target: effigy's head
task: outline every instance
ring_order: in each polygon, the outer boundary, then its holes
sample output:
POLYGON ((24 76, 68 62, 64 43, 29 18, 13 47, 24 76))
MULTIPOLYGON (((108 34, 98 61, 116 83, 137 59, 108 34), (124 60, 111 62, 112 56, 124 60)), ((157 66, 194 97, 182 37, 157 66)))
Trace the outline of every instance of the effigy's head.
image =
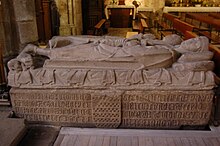
POLYGON ((175 34, 170 35, 166 36, 163 38, 164 43, 165 41, 166 43, 174 46, 174 45, 178 45, 181 44, 182 40, 182 39, 179 35, 175 34))
POLYGON ((208 51, 208 47, 209 43, 208 38, 203 36, 199 36, 201 37, 198 37, 190 39, 187 40, 182 42, 179 47, 176 48, 176 52, 177 51, 181 53, 192 52, 199 52, 208 51))

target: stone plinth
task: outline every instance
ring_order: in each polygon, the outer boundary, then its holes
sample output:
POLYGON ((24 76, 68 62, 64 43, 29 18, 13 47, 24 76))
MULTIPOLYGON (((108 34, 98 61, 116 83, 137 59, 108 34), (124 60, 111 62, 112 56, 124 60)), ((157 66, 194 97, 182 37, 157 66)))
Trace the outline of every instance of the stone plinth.
POLYGON ((214 95, 212 91, 144 91, 102 90, 90 90, 68 89, 22 89, 14 88, 10 91, 13 108, 16 114, 16 116, 26 118, 29 122, 46 123, 65 126, 99 127, 108 128, 115 128, 119 127, 128 128, 177 128, 188 125, 195 126, 208 124, 211 112, 213 95, 214 95))

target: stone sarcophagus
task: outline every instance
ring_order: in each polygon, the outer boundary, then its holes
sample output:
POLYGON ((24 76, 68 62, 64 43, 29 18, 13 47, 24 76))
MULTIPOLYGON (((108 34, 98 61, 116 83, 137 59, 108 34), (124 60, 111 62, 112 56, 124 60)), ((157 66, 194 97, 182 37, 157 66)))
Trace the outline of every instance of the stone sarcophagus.
POLYGON ((215 87, 215 75, 212 71, 215 66, 211 60, 213 53, 208 51, 208 41, 206 37, 201 37, 185 41, 181 41, 176 35, 166 37, 162 40, 157 40, 150 34, 140 35, 127 39, 122 38, 81 36, 56 37, 49 41, 49 48, 43 49, 33 45, 29 45, 21 52, 19 56, 8 63, 10 71, 8 77, 9 85, 13 86, 10 92, 13 109, 17 117, 24 117, 27 121, 32 122, 70 126, 113 128, 178 128, 182 126, 202 126, 208 124, 210 118, 214 93, 212 89, 215 87), (39 59, 39 55, 45 57, 39 59))

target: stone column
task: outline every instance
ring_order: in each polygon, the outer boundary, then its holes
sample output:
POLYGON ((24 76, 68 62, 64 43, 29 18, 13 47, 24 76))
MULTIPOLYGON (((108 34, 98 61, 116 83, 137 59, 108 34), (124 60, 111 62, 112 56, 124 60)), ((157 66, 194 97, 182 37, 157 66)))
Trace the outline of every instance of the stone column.
POLYGON ((12 0, 12 3, 14 10, 15 23, 17 31, 18 38, 19 44, 19 49, 23 49, 24 46, 29 43, 36 42, 38 41, 38 36, 36 20, 35 5, 35 1, 33 0, 12 0))
POLYGON ((74 18, 76 29, 76 34, 78 35, 82 34, 83 27, 82 18, 82 4, 81 6, 82 1, 81 3, 82 0, 74 0, 74 9, 75 7, 74 12, 74 18))
POLYGON ((81 4, 81 0, 56 0, 56 2, 60 16, 60 26, 59 31, 60 35, 77 35, 82 34, 82 17, 81 4))
POLYGON ((69 24, 69 19, 68 12, 69 14, 68 7, 67 1, 69 0, 56 0, 56 2, 58 10, 60 16, 59 20, 60 18, 60 22, 59 33, 61 36, 68 35, 70 35, 71 34, 71 30, 69 24))
POLYGON ((18 53, 18 48, 15 47, 19 44, 17 44, 17 35, 15 25, 13 28, 12 25, 14 24, 11 20, 13 16, 13 6, 11 6, 11 4, 9 0, 0 0, 0 44, 2 51, 3 58, 4 57, 10 56, 17 53, 18 53))

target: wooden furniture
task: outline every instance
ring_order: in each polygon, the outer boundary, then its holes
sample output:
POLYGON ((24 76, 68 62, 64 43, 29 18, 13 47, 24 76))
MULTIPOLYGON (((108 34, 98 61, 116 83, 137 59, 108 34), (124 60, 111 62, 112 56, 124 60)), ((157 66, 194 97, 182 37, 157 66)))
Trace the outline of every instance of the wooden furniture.
POLYGON ((147 24, 145 19, 140 19, 141 23, 141 31, 140 29, 141 33, 145 33, 146 30, 149 29, 148 24, 147 24))
POLYGON ((207 39, 208 37, 211 43, 220 44, 220 39, 219 34, 216 34, 212 32, 214 30, 219 31, 220 29, 220 20, 218 19, 216 19, 207 15, 203 14, 191 13, 187 13, 186 16, 186 18, 190 18, 191 20, 191 24, 194 21, 198 21, 200 25, 199 24, 197 33, 200 35, 203 35, 207 37, 207 39), (209 27, 207 28, 201 28, 201 24, 204 23, 209 27))
POLYGON ((178 19, 174 19, 172 23, 173 23, 172 28, 173 29, 168 29, 162 30, 160 31, 161 35, 161 38, 164 36, 170 35, 174 33, 178 34, 184 38, 185 36, 186 31, 194 31, 194 30, 196 27, 190 24, 178 19))
POLYGON ((174 19, 178 19, 179 17, 175 15, 168 13, 163 13, 161 18, 158 20, 154 22, 157 24, 155 24, 157 28, 157 30, 161 30, 174 29, 172 27, 174 19))
POLYGON ((104 18, 104 4, 103 0, 82 0, 82 6, 83 22, 83 34, 87 34, 91 35, 94 34, 94 27, 100 20, 104 18))
POLYGON ((140 32, 140 22, 139 22, 136 20, 132 20, 132 30, 135 31, 140 32))
POLYGON ((135 31, 139 32, 140 33, 145 33, 146 30, 149 30, 149 25, 147 24, 148 18, 146 15, 142 13, 138 13, 138 19, 137 20, 133 20, 132 23, 132 30, 135 31))
POLYGON ((112 9, 130 9, 130 12, 132 12, 132 18, 135 19, 136 11, 136 10, 135 6, 131 5, 107 5, 105 8, 105 15, 107 20, 110 19, 109 13, 110 15, 112 13, 112 9))
POLYGON ((185 40, 197 37, 199 36, 194 32, 190 31, 186 31, 185 34, 184 38, 185 40))
POLYGON ((138 13, 140 17, 141 18, 147 20, 148 18, 144 13, 140 12, 138 13))
POLYGON ((101 19, 94 27, 94 35, 103 35, 103 32, 105 28, 105 25, 106 19, 101 19))
POLYGON ((111 20, 110 18, 111 23, 111 27, 120 28, 128 28, 130 26, 131 22, 130 17, 130 13, 131 9, 129 8, 118 8, 114 9, 115 8, 111 9, 111 20))
POLYGON ((59 33, 57 32, 52 31, 52 23, 57 26, 58 24, 54 22, 51 21, 57 21, 56 19, 58 19, 59 16, 55 19, 52 19, 51 8, 51 4, 52 4, 50 0, 35 0, 36 16, 38 32, 39 40, 40 43, 47 43, 50 38, 54 35, 56 35, 59 33))
POLYGON ((220 19, 220 13, 216 13, 212 12, 214 13, 209 13, 208 15, 217 19, 220 19))
POLYGON ((135 19, 136 12, 136 8, 132 5, 107 5, 105 9, 105 13, 107 21, 109 18, 111 22, 111 26, 113 27, 117 27, 121 28, 126 27, 124 28, 130 27, 131 23, 131 19, 135 19), (129 17, 131 16, 132 18, 129 17))
POLYGON ((213 52, 214 54, 213 59, 212 59, 215 63, 215 70, 214 71, 217 76, 220 77, 220 48, 212 44, 209 45, 209 50, 213 52))

